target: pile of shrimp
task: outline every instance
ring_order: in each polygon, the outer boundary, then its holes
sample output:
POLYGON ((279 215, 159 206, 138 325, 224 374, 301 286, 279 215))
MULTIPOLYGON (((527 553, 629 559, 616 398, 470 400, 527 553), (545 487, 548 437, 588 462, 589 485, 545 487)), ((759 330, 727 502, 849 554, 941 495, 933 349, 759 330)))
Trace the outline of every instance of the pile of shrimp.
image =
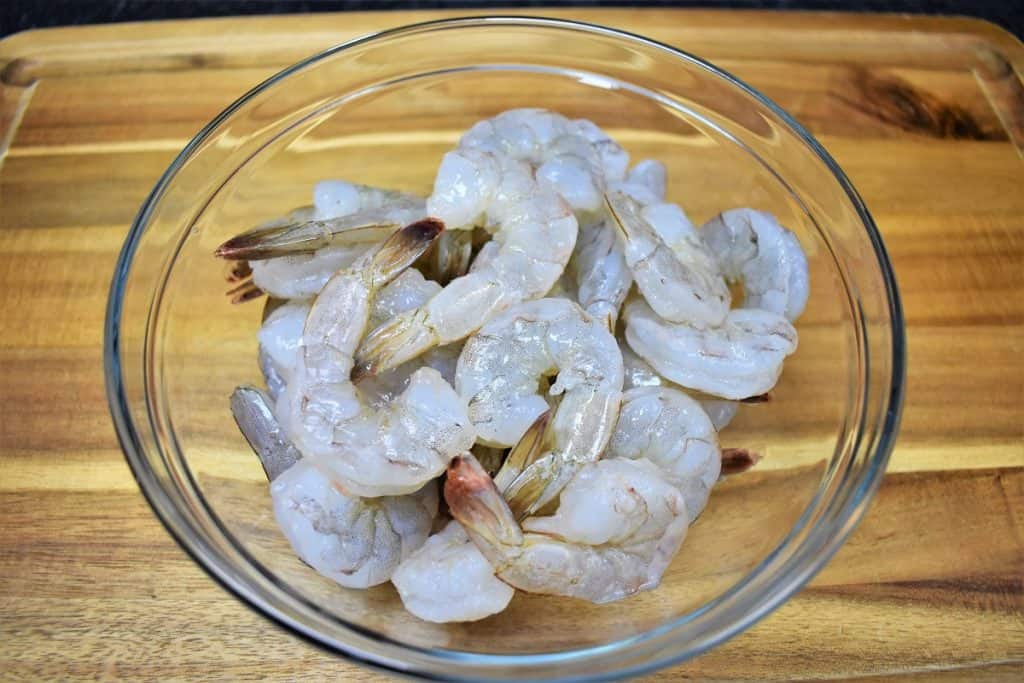
POLYGON ((277 523, 299 557, 319 573, 346 587, 365 588, 391 581, 409 612, 432 622, 472 621, 499 613, 518 590, 605 603, 656 587, 720 478, 752 467, 759 457, 743 449, 721 449, 718 436, 744 403, 765 402, 798 342, 793 323, 803 311, 809 292, 807 260, 796 237, 768 213, 745 208, 726 210, 696 229, 680 206, 666 199, 666 167, 650 158, 630 166, 627 152, 595 124, 540 110, 511 110, 474 125, 442 159, 429 198, 332 179, 315 185, 312 205, 231 238, 215 252, 232 263, 230 296, 238 303, 269 295, 258 340, 264 387, 240 386, 230 399, 233 416, 265 468, 277 523), (742 290, 742 301, 732 301, 731 284, 742 290))

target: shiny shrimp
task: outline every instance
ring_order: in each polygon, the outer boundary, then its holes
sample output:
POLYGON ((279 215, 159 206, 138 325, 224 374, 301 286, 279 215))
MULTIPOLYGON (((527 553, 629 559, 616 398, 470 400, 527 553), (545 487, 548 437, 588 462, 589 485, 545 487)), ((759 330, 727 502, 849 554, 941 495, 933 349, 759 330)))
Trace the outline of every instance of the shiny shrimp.
POLYGON ((539 109, 511 110, 475 125, 461 140, 458 148, 444 156, 427 207, 428 213, 439 218, 451 229, 466 229, 480 224, 493 232, 497 248, 467 275, 453 280, 425 306, 402 315, 372 331, 357 352, 357 377, 399 365, 433 346, 463 339, 508 306, 544 296, 563 273, 577 240, 576 212, 599 212, 606 183, 624 178, 628 154, 591 122, 571 120, 539 109))
POLYGON ((660 375, 686 388, 729 399, 743 399, 763 394, 772 389, 781 373, 784 359, 795 351, 797 346, 797 332, 783 316, 757 309, 733 309, 723 323, 716 327, 703 329, 685 324, 674 324, 661 319, 644 300, 634 299, 626 303, 623 316, 626 322, 626 338, 631 348, 655 368, 660 375))
POLYGON ((712 488, 721 473, 721 456, 716 431, 709 417, 695 400, 678 390, 661 387, 638 387, 625 392, 618 422, 604 458, 647 459, 660 468, 666 481, 676 486, 682 493, 690 519, 695 520, 706 504, 712 488))
POLYGON ((486 324, 465 345, 456 369, 456 390, 468 401, 469 415, 483 444, 509 447, 517 442, 549 404, 537 389, 540 381, 556 376, 547 393, 562 398, 552 418, 550 451, 522 472, 508 489, 509 499, 527 501, 526 512, 533 512, 552 500, 580 467, 599 458, 611 435, 619 408, 623 375, 621 353, 614 338, 603 324, 589 317, 575 304, 565 299, 542 299, 513 306, 486 324))
MULTIPOLYGON (((632 274, 627 263, 622 244, 608 214, 601 214, 599 218, 581 225, 575 250, 569 266, 577 288, 577 300, 587 313, 596 319, 605 321, 609 329, 614 329, 622 305, 633 282, 632 274)), ((666 177, 664 164, 653 160, 643 160, 631 169, 625 181, 615 185, 616 189, 647 203, 654 203, 664 199, 666 177)))
POLYGON ((609 213, 623 237, 625 259, 640 292, 654 311, 667 321, 711 328, 722 324, 729 312, 731 297, 717 262, 705 246, 685 215, 677 205, 663 202, 645 205, 626 193, 613 189, 606 197, 609 213))
POLYGON ((300 452, 346 491, 362 496, 400 495, 413 492, 444 471, 450 457, 472 445, 475 435, 464 402, 434 368, 419 368, 411 377, 404 392, 379 410, 366 401, 349 379, 354 350, 368 323, 372 294, 395 277, 423 252, 442 229, 438 222, 427 220, 405 227, 377 249, 365 255, 350 268, 333 275, 310 308, 293 374, 277 404, 277 413, 291 439, 300 452))

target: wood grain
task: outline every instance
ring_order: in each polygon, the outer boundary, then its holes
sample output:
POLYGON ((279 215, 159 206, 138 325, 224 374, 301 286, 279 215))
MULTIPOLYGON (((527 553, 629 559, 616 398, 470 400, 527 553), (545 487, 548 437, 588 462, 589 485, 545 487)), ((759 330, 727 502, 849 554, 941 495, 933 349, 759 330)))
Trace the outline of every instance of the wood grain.
MULTIPOLYGON (((870 514, 832 562, 805 590, 752 630, 690 663, 653 675, 650 680, 719 679, 1020 680, 1024 675, 1024 224, 1024 84, 1024 46, 992 25, 969 20, 886 16, 650 10, 542 11, 607 24, 654 37, 716 61, 777 100, 813 131, 850 175, 878 222, 895 266, 907 315, 910 371, 903 428, 888 475, 870 514)), ((221 590, 178 549, 151 513, 124 463, 107 414, 101 367, 102 320, 110 274, 128 224, 157 177, 194 132, 246 88, 310 52, 372 30, 452 13, 407 12, 210 20, 48 30, 14 35, 0 44, 0 336, 0 680, 210 680, 381 679, 284 633, 221 590)))

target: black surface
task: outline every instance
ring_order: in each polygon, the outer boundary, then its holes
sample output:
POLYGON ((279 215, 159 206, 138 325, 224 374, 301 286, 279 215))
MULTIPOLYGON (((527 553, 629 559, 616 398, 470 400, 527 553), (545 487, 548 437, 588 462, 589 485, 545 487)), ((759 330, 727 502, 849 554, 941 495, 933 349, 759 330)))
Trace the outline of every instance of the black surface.
POLYGON ((197 17, 355 10, 388 10, 401 9, 557 6, 661 6, 765 9, 845 10, 967 15, 986 19, 1002 26, 1020 37, 1024 35, 1024 0, 704 0, 642 0, 638 2, 619 2, 566 0, 231 0, 0 0, 0 36, 27 29, 53 26, 197 17))

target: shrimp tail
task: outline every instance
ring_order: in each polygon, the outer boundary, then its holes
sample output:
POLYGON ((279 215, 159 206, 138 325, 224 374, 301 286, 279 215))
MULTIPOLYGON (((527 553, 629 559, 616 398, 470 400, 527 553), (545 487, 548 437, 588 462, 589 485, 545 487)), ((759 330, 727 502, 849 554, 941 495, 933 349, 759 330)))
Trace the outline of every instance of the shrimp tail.
POLYGON ((552 438, 551 425, 552 413, 550 409, 543 412, 527 430, 520 439, 510 450, 501 468, 495 477, 495 484, 499 490, 505 490, 520 473, 534 462, 547 450, 552 438))
POLYGON ((469 230, 452 230, 444 233, 431 249, 421 260, 422 266, 428 278, 436 281, 443 286, 448 284, 452 280, 463 275, 468 271, 472 258, 472 246, 473 232, 469 230))
POLYGON ((229 260, 260 260, 284 256, 312 253, 322 248, 341 242, 349 243, 372 242, 386 237, 401 226, 392 222, 382 221, 376 213, 362 212, 324 220, 310 220, 252 229, 235 236, 220 245, 214 252, 215 256, 229 260))
POLYGON ((232 414, 243 435, 258 456, 268 479, 272 481, 296 463, 302 455, 282 434, 279 424, 270 407, 270 400, 262 391, 254 387, 242 385, 236 388, 230 398, 232 414))
POLYGON ((351 379, 355 382, 376 374, 383 368, 395 367, 420 355, 434 346, 438 340, 430 327, 426 322, 423 309, 414 309, 398 315, 379 326, 367 335, 355 354, 351 379))
POLYGON ((374 288, 381 287, 401 273, 420 257, 433 244, 435 240, 444 230, 444 223, 435 218, 426 218, 407 225, 387 239, 374 254, 367 271, 374 288))
POLYGON ((494 482, 471 453, 466 452, 452 459, 449 465, 444 490, 444 496, 453 517, 462 524, 486 554, 485 548, 497 548, 523 545, 523 533, 509 507, 499 492, 494 482))
POLYGON ((550 453, 528 466, 504 491, 509 506, 517 519, 522 519, 535 513, 554 499, 574 475, 577 468, 569 467, 560 462, 556 453, 550 453))
POLYGON ((742 448, 723 448, 721 451, 721 476, 729 476, 742 473, 747 471, 754 467, 762 458, 761 454, 742 448))

